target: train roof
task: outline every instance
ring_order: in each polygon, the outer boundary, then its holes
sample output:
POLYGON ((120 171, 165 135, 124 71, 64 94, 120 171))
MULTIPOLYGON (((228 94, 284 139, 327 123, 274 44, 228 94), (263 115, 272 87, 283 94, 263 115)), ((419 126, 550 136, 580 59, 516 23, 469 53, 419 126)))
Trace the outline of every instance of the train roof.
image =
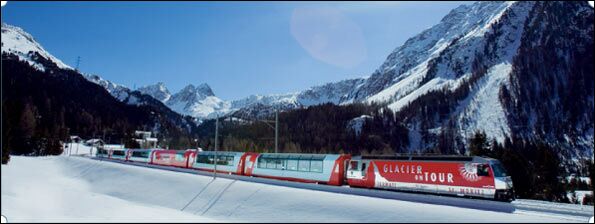
MULTIPOLYGON (((237 155, 245 153, 246 152, 229 151, 218 151, 216 152, 218 156, 222 156, 237 155)), ((214 155, 215 153, 215 151, 201 151, 197 153, 200 155, 214 155)))
POLYGON ((366 160, 389 160, 412 161, 441 161, 464 162, 487 162, 494 159, 490 158, 475 156, 462 156, 452 155, 454 156, 446 155, 409 155, 411 156, 403 155, 397 155, 379 156, 375 155, 373 156, 361 156, 361 159, 366 160))
POLYGON ((261 158, 268 158, 289 159, 302 159, 317 160, 321 160, 325 159, 327 155, 333 155, 331 154, 314 154, 294 153, 261 153, 260 159, 261 158))

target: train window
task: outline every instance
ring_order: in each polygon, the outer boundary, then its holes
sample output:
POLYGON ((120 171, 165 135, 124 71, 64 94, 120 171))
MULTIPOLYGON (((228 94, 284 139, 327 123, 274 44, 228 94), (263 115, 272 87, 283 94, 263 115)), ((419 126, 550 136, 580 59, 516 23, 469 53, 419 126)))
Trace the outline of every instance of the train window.
POLYGON ((365 171, 366 169, 366 163, 362 163, 362 166, 361 171, 365 171))
POLYGON ((133 157, 148 158, 149 156, 149 152, 145 151, 134 151, 131 156, 133 157))
POLYGON ((492 168, 495 177, 506 177, 507 175, 506 171, 503 166, 502 166, 500 162, 494 161, 496 162, 492 162, 492 168))
MULTIPOLYGON (((219 165, 223 165, 223 163, 225 163, 224 157, 220 156, 222 155, 217 155, 216 164, 219 165)), ((213 158, 215 158, 215 155, 213 155, 213 158)))
POLYGON ((358 168, 358 161, 350 161, 349 166, 349 170, 352 171, 356 171, 358 168))
POLYGON ((107 154, 108 153, 107 150, 102 149, 98 149, 97 153, 100 154, 107 154))
POLYGON ((278 159, 276 159, 275 161, 276 167, 274 168, 279 169, 284 169, 284 160, 278 159))
POLYGON ((198 156, 197 157, 197 161, 195 162, 200 163, 207 164, 211 164, 211 163, 207 155, 200 155, 198 156))
POLYGON ((266 168, 266 162, 265 160, 267 159, 261 158, 258 159, 257 167, 260 168, 266 168))
POLYGON ((292 170, 297 171, 298 169, 298 160, 290 159, 288 160, 287 161, 287 170, 292 170))
POLYGON ((488 167, 488 165, 486 164, 478 164, 477 167, 477 175, 480 176, 489 176, 488 167))
POLYGON ((234 164, 234 156, 227 156, 227 165, 231 165, 230 166, 234 164))
POLYGON ((217 165, 233 165, 233 156, 217 155, 217 165))
POLYGON ((301 171, 309 172, 310 170, 310 160, 299 160, 298 165, 298 170, 301 171))
POLYGON ((125 152, 124 151, 116 150, 117 151, 113 151, 113 155, 122 156, 126 155, 125 154, 125 152))
POLYGON ((311 161, 310 167, 310 171, 313 172, 323 172, 323 161, 321 160, 315 160, 311 161))
POLYGON ((270 169, 274 169, 276 166, 275 161, 277 159, 268 159, 266 164, 266 168, 270 169))

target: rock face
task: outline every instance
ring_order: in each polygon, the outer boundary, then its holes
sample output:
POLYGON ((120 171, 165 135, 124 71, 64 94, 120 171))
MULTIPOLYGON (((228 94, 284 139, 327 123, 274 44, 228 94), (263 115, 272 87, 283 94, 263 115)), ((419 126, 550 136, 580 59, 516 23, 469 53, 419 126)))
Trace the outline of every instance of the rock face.
POLYGON ((163 82, 159 82, 159 83, 152 85, 147 86, 137 89, 139 92, 152 96, 156 99, 163 102, 168 101, 171 97, 169 90, 168 90, 163 82))

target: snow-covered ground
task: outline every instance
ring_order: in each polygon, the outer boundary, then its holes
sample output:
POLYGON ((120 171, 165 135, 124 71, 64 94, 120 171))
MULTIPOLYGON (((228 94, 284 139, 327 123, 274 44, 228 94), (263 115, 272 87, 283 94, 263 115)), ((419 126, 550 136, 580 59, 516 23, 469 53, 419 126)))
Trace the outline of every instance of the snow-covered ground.
POLYGON ((92 170, 92 163, 86 169, 68 170, 65 165, 73 161, 66 157, 24 157, 12 156, 9 165, 2 165, 1 175, 1 213, 11 222, 113 222, 117 221, 130 222, 212 222, 213 220, 167 207, 136 202, 114 195, 110 195, 97 190, 97 185, 93 184, 91 179, 81 178, 77 175, 83 175, 87 172, 92 170))
POLYGON ((183 222, 188 221, 201 222, 205 221, 248 222, 587 222, 588 218, 521 211, 510 213, 487 211, 440 205, 436 205, 301 189, 221 178, 214 180, 210 177, 127 165, 78 157, 59 156, 55 157, 26 157, 12 156, 9 165, 2 165, 2 203, 1 212, 10 222, 23 221, 66 221, 70 222, 103 221, 119 221, 130 222, 153 221, 183 222))

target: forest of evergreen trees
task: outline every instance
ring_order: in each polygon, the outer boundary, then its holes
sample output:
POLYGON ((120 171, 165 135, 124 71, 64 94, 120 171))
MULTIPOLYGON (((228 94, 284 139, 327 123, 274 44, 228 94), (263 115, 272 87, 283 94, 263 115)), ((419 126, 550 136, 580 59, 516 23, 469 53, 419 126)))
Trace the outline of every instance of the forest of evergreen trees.
MULTIPOLYGON (((358 154, 362 153, 381 154, 392 154, 396 148, 398 152, 408 145, 408 132, 406 128, 397 122, 392 111, 377 105, 354 104, 343 106, 337 106, 330 103, 316 106, 279 113, 279 147, 281 152, 306 153, 345 153, 358 154), (349 121, 364 114, 373 116, 362 128, 361 133, 357 133, 349 127, 349 121)), ((274 128, 261 121, 246 120, 240 117, 221 117, 219 131, 220 149, 231 151, 246 151, 269 152, 274 151, 274 128)), ((203 148, 214 149, 215 120, 208 120, 199 125, 199 143, 203 148)), ((270 117, 264 120, 272 121, 275 117, 270 117)))
POLYGON ((117 143, 128 142, 133 136, 134 130, 157 130, 159 136, 169 140, 172 146, 187 145, 196 130, 196 126, 190 118, 183 118, 158 102, 153 104, 149 103, 139 106, 127 105, 116 100, 103 88, 88 81, 76 71, 59 69, 51 62, 39 56, 36 60, 44 65, 46 71, 40 71, 21 61, 14 55, 2 53, 2 73, 3 77, 2 88, 2 164, 7 163, 10 155, 57 155, 62 153, 62 143, 68 140, 69 135, 78 135, 84 139, 97 138, 103 138, 109 143, 117 143))

